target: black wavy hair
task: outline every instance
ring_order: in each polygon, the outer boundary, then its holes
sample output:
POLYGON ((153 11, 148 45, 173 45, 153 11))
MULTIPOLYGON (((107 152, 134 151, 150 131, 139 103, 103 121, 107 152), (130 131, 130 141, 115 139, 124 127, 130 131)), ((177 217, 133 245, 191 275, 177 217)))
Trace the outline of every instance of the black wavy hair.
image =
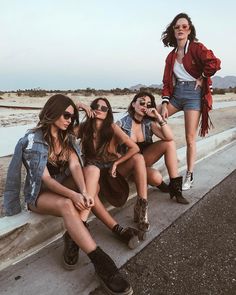
POLYGON ((107 115, 103 122, 102 126, 100 130, 96 130, 96 123, 95 125, 96 118, 91 118, 87 117, 85 121, 86 122, 81 123, 80 126, 80 134, 83 153, 85 157, 86 158, 90 159, 96 157, 96 155, 101 154, 104 152, 105 148, 110 142, 114 134, 113 130, 112 125, 114 121, 111 105, 107 99, 103 97, 100 97, 94 100, 93 100, 90 106, 91 106, 92 110, 94 106, 101 100, 105 102, 108 108, 107 115), (94 134, 96 134, 98 138, 98 144, 96 148, 97 149, 95 149, 93 141, 94 137, 94 134))

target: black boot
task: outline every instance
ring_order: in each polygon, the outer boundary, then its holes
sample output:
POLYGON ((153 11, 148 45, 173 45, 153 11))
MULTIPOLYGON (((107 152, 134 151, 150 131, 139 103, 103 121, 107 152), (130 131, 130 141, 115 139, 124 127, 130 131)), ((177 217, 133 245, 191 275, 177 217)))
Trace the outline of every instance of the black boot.
POLYGON ((140 241, 145 240, 146 238, 146 232, 140 231, 134 228, 130 227, 123 228, 123 227, 118 224, 117 224, 113 227, 112 231, 118 238, 126 244, 127 244, 130 249, 134 249, 139 245, 140 241))
MULTIPOLYGON (((79 247, 73 240, 70 236, 68 232, 67 230, 63 236, 64 242, 63 260, 63 264, 64 268, 68 270, 72 270, 75 269, 78 262, 79 256, 79 247)), ((84 224, 87 229, 88 229, 88 223, 83 221, 84 224)))
POLYGON ((184 204, 189 204, 189 201, 183 197, 182 192, 182 176, 174 178, 172 178, 170 180, 169 189, 170 187, 170 196, 171 198, 176 197, 176 201, 179 203, 184 204))
POLYGON ((103 287, 109 295, 110 294, 115 295, 115 294, 124 295, 129 295, 133 294, 133 290, 128 281, 123 278, 114 262, 113 261, 100 247, 97 247, 96 249, 88 254, 88 256, 93 264, 95 268, 95 270, 100 280, 103 287))
POLYGON ((64 269, 71 270, 75 269, 78 262, 79 254, 79 247, 72 239, 67 231, 66 231, 63 237, 64 241, 63 261, 63 263, 64 269))
POLYGON ((156 187, 162 192, 165 193, 169 193, 170 191, 169 187, 163 180, 162 183, 156 187))

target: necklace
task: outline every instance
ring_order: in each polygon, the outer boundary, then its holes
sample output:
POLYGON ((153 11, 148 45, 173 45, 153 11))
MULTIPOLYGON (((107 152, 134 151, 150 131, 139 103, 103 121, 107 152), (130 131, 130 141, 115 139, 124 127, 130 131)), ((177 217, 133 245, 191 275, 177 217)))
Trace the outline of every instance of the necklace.
POLYGON ((135 117, 134 115, 133 119, 135 123, 140 124, 142 123, 142 119, 141 121, 135 118, 135 117))

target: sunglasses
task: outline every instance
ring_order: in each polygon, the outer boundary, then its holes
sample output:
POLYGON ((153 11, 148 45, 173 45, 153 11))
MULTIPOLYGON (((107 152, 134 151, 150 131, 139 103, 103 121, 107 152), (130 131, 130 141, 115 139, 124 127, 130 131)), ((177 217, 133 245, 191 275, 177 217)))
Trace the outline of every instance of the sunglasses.
POLYGON ((175 31, 176 30, 183 29, 184 30, 188 30, 189 29, 189 25, 185 24, 183 25, 177 25, 173 27, 175 31))
POLYGON ((147 105, 145 101, 139 101, 139 105, 142 106, 144 106, 148 108, 152 108, 152 104, 151 103, 147 103, 147 105))
POLYGON ((94 110, 99 110, 103 112, 107 112, 109 108, 106 106, 98 104, 96 104, 90 107, 94 110))
POLYGON ((72 114, 69 112, 65 112, 64 111, 63 116, 65 120, 70 120, 68 119, 74 120, 75 119, 74 114, 72 114))

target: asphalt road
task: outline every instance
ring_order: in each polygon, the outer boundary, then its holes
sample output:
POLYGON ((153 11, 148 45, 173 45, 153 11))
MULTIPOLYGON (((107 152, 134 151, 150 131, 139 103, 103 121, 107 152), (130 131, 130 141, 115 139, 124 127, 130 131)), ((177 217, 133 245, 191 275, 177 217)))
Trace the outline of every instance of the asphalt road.
MULTIPOLYGON (((174 223, 125 265, 122 270, 126 275, 133 287, 135 295, 226 295, 236 295, 236 169, 230 175, 208 193, 194 206, 184 214, 174 223)), ((91 295, 100 295, 104 294, 100 288, 91 293, 91 295)))

